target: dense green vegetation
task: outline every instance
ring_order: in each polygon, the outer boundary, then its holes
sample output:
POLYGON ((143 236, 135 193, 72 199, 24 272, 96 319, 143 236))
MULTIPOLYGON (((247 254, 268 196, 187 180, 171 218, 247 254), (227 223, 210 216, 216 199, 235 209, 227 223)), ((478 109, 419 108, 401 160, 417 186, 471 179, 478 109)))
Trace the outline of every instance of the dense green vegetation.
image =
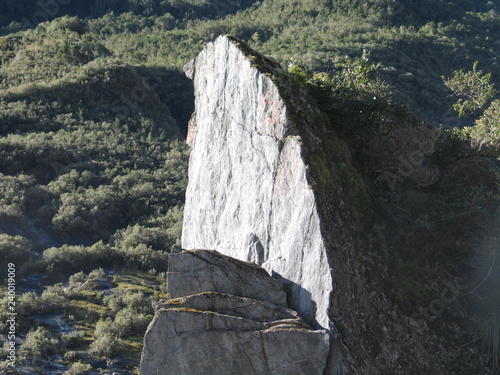
MULTIPOLYGON (((481 345, 489 367, 498 363, 499 262, 499 157, 500 9, 497 2, 473 0, 355 0, 260 0, 124 0, 25 0, 0 3, 0 261, 15 261, 21 278, 36 271, 45 275, 35 293, 21 296, 19 305, 26 319, 20 333, 25 334, 38 323, 30 318, 34 311, 62 314, 83 333, 83 337, 57 337, 43 328, 36 328, 24 339, 23 352, 50 356, 62 354, 68 363, 68 374, 88 372, 89 360, 95 369, 105 365, 96 358, 122 350, 137 354, 140 349, 133 325, 142 329, 151 310, 126 309, 127 289, 142 281, 133 275, 159 275, 166 270, 166 253, 179 246, 184 189, 186 184, 187 150, 182 140, 193 108, 192 86, 180 68, 209 41, 221 34, 231 34, 287 67, 327 118, 331 130, 350 145, 349 153, 359 174, 350 182, 347 200, 360 212, 369 198, 373 212, 358 223, 364 233, 369 273, 375 289, 381 288, 408 313, 427 307, 449 285, 465 285, 466 290, 439 314, 446 318, 474 321, 472 341, 481 345), (111 269, 132 281, 107 299, 89 286, 98 275, 83 274, 104 266, 106 279, 111 269), (442 123, 446 128, 461 127, 440 133, 434 125, 442 123), (69 283, 69 289, 51 285, 57 282, 69 283), (371 197, 356 197, 360 190, 371 197)), ((158 285, 143 291, 146 299, 160 294, 158 285)))
MULTIPOLYGON (((114 305, 122 307, 110 311, 103 299, 104 294, 88 295, 86 287, 65 288, 50 285, 65 280, 73 273, 88 272, 98 266, 118 270, 127 278, 137 271, 158 275, 166 270, 166 253, 179 245, 187 165, 187 149, 182 139, 183 128, 177 121, 186 123, 192 110, 189 84, 175 97, 175 87, 187 81, 178 71, 156 66, 129 66, 113 56, 88 30, 88 23, 78 18, 64 17, 25 32, 22 37, 8 36, 1 40, 4 51, 15 48, 15 57, 7 52, 0 68, 0 223, 0 259, 16 263, 19 283, 38 290, 18 296, 19 333, 24 339, 18 360, 27 367, 42 368, 48 364, 43 359, 64 357, 69 373, 84 373, 91 366, 101 368, 107 365, 100 358, 130 352, 130 359, 119 366, 137 365, 144 331, 151 318, 153 303, 148 300, 149 311, 142 312, 127 308, 133 301, 122 301, 130 293, 121 288, 114 293, 114 305), (36 314, 59 314, 69 323, 77 326, 85 321, 88 332, 81 343, 66 345, 65 338, 43 328, 43 322, 32 318, 36 314), (37 271, 45 276, 35 285, 21 277, 37 271), (179 104, 171 117, 167 104, 179 104)), ((133 278, 126 288, 132 291, 141 279, 133 278)), ((146 289, 147 296, 159 291, 156 276, 152 275, 157 291, 146 289)))
POLYGON ((34 221, 37 226, 45 226, 58 236, 72 238, 74 242, 107 239, 118 229, 137 223, 147 226, 170 211, 179 213, 178 206, 182 204, 185 183, 186 149, 179 137, 180 131, 168 109, 150 85, 148 79, 156 78, 159 86, 163 78, 161 70, 135 69, 110 58, 108 51, 91 36, 82 36, 78 31, 87 24, 77 19, 64 18, 54 21, 51 25, 42 26, 24 39, 23 50, 15 61, 2 65, 0 90, 1 94, 0 109, 1 124, 0 171, 2 198, 1 216, 8 220, 17 219, 34 221))
POLYGON ((70 5, 58 5, 58 13, 53 15, 39 6, 18 5, 13 2, 8 6, 10 17, 4 21, 5 34, 23 28, 23 18, 35 26, 39 18, 33 16, 37 13, 44 13, 50 18, 67 14, 90 18, 89 30, 113 55, 130 64, 148 64, 179 67, 191 57, 208 41, 221 34, 227 33, 250 42, 262 52, 272 56, 285 65, 292 59, 310 71, 329 71, 346 56, 359 55, 363 48, 371 50, 373 58, 382 63, 383 78, 392 83, 397 99, 431 120, 441 121, 448 107, 446 90, 441 80, 441 75, 450 76, 454 70, 469 68, 473 61, 478 60, 493 73, 497 81, 499 75, 498 57, 499 43, 498 18, 499 6, 493 1, 465 0, 449 2, 441 0, 398 1, 388 0, 333 1, 329 0, 305 1, 254 1, 232 0, 227 2, 202 0, 178 1, 103 1, 90 2, 73 0, 70 5))
MULTIPOLYGON (((147 326, 151 320, 155 305, 164 296, 161 283, 163 278, 140 271, 129 271, 111 275, 100 268, 87 273, 79 272, 71 275, 64 285, 62 283, 47 287, 40 295, 33 292, 27 292, 18 296, 17 305, 19 328, 28 333, 19 349, 19 361, 35 372, 45 373, 48 359, 60 356, 69 369, 64 374, 81 374, 75 370, 105 368, 107 358, 122 354, 123 362, 118 368, 122 368, 131 373, 135 372, 139 360, 143 336, 147 326), (39 325, 44 323, 43 314, 50 316, 61 314, 68 323, 75 327, 73 331, 57 335, 51 331, 55 327, 39 325)), ((1 329, 5 330, 5 316, 8 299, 4 298, 0 300, 2 318, 1 329)), ((8 371, 8 367, 2 365, 1 369, 8 371)))

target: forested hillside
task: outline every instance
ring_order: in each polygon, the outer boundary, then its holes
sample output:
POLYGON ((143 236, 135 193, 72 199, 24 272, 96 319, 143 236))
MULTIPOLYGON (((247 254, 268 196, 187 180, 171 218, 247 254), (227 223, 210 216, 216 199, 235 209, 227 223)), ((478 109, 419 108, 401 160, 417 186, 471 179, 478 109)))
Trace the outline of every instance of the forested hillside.
POLYGON ((347 56, 359 56, 364 48, 370 50, 375 61, 381 62, 384 79, 390 82, 398 99, 432 120, 441 121, 448 106, 446 99, 449 93, 442 84, 441 75, 450 76, 454 70, 470 68, 474 61, 481 60, 480 68, 492 71, 496 80, 499 75, 498 65, 499 37, 498 14, 500 5, 491 1, 432 1, 428 0, 412 1, 338 1, 326 0, 304 1, 209 1, 161 1, 157 0, 143 1, 73 1, 66 5, 57 0, 38 3, 34 1, 5 2, 4 33, 35 26, 38 22, 67 14, 89 17, 89 30, 112 54, 128 64, 151 64, 178 68, 190 58, 208 41, 221 34, 230 34, 250 42, 255 47, 286 65, 292 59, 310 71, 330 71, 347 56))
MULTIPOLYGON (((31 293, 18 299, 22 345, 19 360, 25 367, 45 368, 44 356, 52 355, 66 368, 97 369, 106 367, 104 357, 126 351, 131 356, 114 367, 134 371, 142 335, 154 302, 162 297, 165 253, 179 246, 188 152, 183 140, 193 108, 192 83, 182 74, 182 66, 198 53, 205 43, 222 34, 232 34, 260 52, 276 59, 310 94, 312 103, 324 112, 336 133, 345 139, 369 189, 371 213, 358 223, 366 230, 367 270, 373 277, 374 288, 382 289, 407 312, 428 306, 448 283, 467 284, 468 293, 439 314, 451 321, 467 318, 473 344, 481 348, 486 371, 497 368, 500 359, 499 326, 500 299, 496 287, 499 275, 499 172, 500 6, 497 1, 445 0, 301 0, 126 0, 8 0, 0 3, 0 260, 17 264, 20 286, 31 293), (58 315, 78 329, 75 337, 57 337, 57 330, 37 330, 26 336, 31 326, 39 325, 38 311, 58 315), (476 72, 491 91, 485 100, 455 112, 453 104, 477 99, 461 85, 469 72, 476 72), (441 133, 431 130, 442 124, 447 128, 473 126, 441 133), (137 301, 128 309, 128 299, 137 301)), ((365 200, 350 196, 346 199, 361 211, 365 200)))

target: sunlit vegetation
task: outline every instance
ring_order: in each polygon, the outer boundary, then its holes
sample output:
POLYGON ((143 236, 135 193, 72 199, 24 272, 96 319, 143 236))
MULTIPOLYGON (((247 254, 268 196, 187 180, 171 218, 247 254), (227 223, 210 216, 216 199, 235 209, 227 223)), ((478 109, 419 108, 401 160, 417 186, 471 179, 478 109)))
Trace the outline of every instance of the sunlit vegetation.
MULTIPOLYGON (((26 337, 19 349, 20 353, 19 360, 21 364, 25 363, 35 367, 41 365, 36 360, 61 355, 68 366, 68 371, 73 371, 77 368, 86 368, 91 365, 98 367, 105 365, 106 359, 118 355, 124 355, 124 351, 127 347, 127 367, 132 368, 138 363, 142 344, 142 337, 152 317, 156 303, 165 296, 161 291, 160 283, 164 280, 161 276, 146 273, 142 271, 118 273, 114 274, 99 268, 88 273, 80 272, 74 274, 64 283, 49 287, 40 295, 30 292, 18 295, 18 319, 23 324, 19 327, 27 332, 26 337), (75 328, 70 332, 61 334, 53 333, 44 324, 43 314, 50 316, 60 314, 69 325, 75 328), (78 364, 84 360, 85 366, 78 364)), ((7 304, 7 299, 2 299, 1 305, 7 304)))
MULTIPOLYGON (((153 0, 145 2, 132 2, 101 1, 95 8, 84 4, 73 6, 73 13, 61 6, 59 15, 68 14, 90 17, 89 33, 83 34, 82 38, 94 38, 111 54, 130 64, 150 64, 158 66, 180 67, 208 41, 221 34, 230 34, 247 41, 285 65, 292 58, 307 69, 327 71, 332 68, 332 63, 344 60, 346 56, 359 55, 363 48, 371 50, 376 61, 381 61, 384 78, 394 83, 394 92, 397 98, 431 119, 442 119, 441 115, 447 108, 445 87, 440 79, 441 75, 450 76, 453 70, 469 68, 471 62, 480 59, 497 78, 499 71, 497 57, 499 48, 498 23, 498 5, 494 2, 461 1, 459 5, 441 1, 355 1, 287 1, 283 0, 253 1, 166 1, 153 0)), ((14 8, 10 12, 24 16, 39 10, 35 7, 30 11, 14 8)), ((22 27, 22 16, 13 16, 20 22, 18 27, 22 27)), ((65 27, 64 32, 71 33, 71 27, 65 27)), ((68 54, 59 45, 60 54, 68 54)))

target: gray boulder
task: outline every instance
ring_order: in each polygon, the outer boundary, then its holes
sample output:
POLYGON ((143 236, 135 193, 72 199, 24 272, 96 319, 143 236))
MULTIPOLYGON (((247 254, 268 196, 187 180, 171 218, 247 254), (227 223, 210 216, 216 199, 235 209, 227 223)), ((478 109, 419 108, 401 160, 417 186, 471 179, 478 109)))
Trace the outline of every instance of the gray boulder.
POLYGON ((155 316, 146 333, 141 361, 141 375, 148 375, 239 375, 262 375, 266 374, 285 375, 322 374, 326 366, 329 347, 329 334, 323 330, 314 330, 300 318, 296 312, 288 308, 279 281, 272 279, 261 267, 224 256, 212 251, 190 251, 171 255, 169 260, 168 283, 168 294, 176 297, 163 302, 158 306, 155 316))
POLYGON ((257 299, 281 305, 286 307, 286 295, 279 280, 271 279, 264 269, 250 262, 242 262, 213 251, 198 250, 173 254, 169 256, 169 269, 167 275, 168 295, 170 299, 206 292, 217 292, 257 299))

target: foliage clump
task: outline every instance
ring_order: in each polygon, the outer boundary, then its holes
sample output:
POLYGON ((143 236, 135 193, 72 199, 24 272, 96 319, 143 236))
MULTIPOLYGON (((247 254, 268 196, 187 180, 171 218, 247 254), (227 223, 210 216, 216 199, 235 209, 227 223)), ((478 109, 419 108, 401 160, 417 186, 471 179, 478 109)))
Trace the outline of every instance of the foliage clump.
POLYGON ((25 339, 22 344, 20 350, 34 356, 45 356, 57 353, 58 347, 58 340, 51 335, 50 331, 46 328, 40 326, 36 330, 28 332, 25 339))
POLYGON ((322 72, 309 76, 295 64, 289 64, 289 72, 300 81, 306 84, 319 109, 327 114, 332 127, 349 145, 365 173, 389 186, 391 191, 409 179, 420 186, 432 185, 437 179, 438 171, 428 160, 434 149, 435 143, 440 136, 441 130, 418 119, 401 105, 393 103, 389 86, 380 77, 378 73, 380 65, 370 62, 368 51, 364 50, 361 56, 356 58, 348 58, 342 63, 335 67, 332 73, 322 72))
POLYGON ((11 236, 4 234, 0 234, 0 262, 5 265, 9 263, 13 263, 20 268, 24 264, 28 262, 34 258, 34 254, 31 242, 21 236, 11 236))
POLYGON ((90 364, 84 363, 80 361, 76 361, 78 362, 74 362, 70 365, 69 369, 64 372, 63 375, 83 375, 88 373, 92 371, 92 367, 90 364))
POLYGON ((455 71, 453 77, 447 79, 443 77, 445 85, 457 96, 459 96, 458 100, 452 107, 458 112, 459 116, 463 116, 467 112, 484 111, 485 108, 496 94, 495 88, 491 81, 491 73, 486 74, 481 70, 477 70, 478 60, 473 65, 471 71, 465 72, 463 70, 455 71))

